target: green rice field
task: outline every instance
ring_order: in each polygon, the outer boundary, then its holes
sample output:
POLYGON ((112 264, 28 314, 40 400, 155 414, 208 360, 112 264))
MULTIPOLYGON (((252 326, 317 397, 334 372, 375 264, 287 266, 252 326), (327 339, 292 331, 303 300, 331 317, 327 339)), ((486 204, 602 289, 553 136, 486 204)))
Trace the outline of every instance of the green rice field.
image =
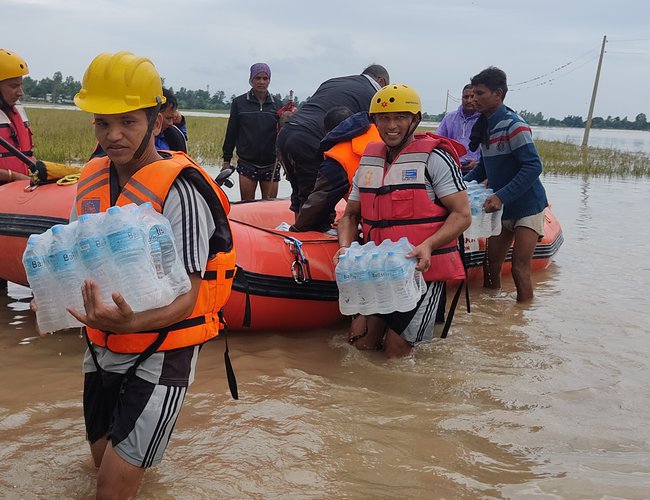
MULTIPOLYGON (((81 164, 85 162, 95 146, 91 115, 83 112, 72 110, 29 108, 27 111, 34 136, 35 152, 38 159, 74 164, 81 164)), ((650 177, 650 155, 639 153, 629 153, 611 149, 590 147, 585 149, 567 142, 536 140, 535 143, 543 161, 546 174, 621 176, 650 177)), ((228 119, 221 117, 186 116, 189 140, 189 154, 206 167, 217 166, 221 163, 221 151, 228 119)))

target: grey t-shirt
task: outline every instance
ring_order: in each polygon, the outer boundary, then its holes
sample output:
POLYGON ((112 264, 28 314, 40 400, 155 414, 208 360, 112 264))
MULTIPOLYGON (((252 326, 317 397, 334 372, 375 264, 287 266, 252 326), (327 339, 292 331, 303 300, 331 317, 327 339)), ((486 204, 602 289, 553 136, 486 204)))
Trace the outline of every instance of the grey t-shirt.
MULTIPOLYGON (((178 254, 182 261, 188 274, 200 272, 202 276, 205 271, 209 250, 209 240, 216 228, 207 203, 192 183, 183 178, 177 178, 171 188, 165 201, 162 214, 170 221, 178 254)), ((196 346, 165 352, 157 352, 142 362, 136 370, 136 376, 155 384, 185 386, 193 383, 196 361, 200 346, 196 346)), ((93 346, 100 367, 104 370, 116 373, 125 373, 139 355, 120 354, 114 353, 105 348, 93 346)), ((95 371, 96 367, 90 352, 86 350, 83 366, 84 373, 95 371)), ((70 220, 77 217, 74 210, 70 220)))

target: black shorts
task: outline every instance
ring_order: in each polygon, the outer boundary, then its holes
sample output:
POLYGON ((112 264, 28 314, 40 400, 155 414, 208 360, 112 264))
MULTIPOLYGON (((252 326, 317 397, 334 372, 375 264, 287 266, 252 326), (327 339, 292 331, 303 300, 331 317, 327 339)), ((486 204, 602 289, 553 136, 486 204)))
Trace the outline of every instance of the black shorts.
POLYGON ((267 182, 271 181, 276 182, 280 182, 280 165, 276 163, 260 167, 256 165, 239 158, 236 169, 239 174, 256 181, 263 182, 267 182))
POLYGON ((85 374, 83 403, 87 437, 88 441, 92 444, 106 435, 117 454, 130 464, 144 468, 157 465, 161 460, 180 412, 187 388, 153 384, 135 376, 130 378, 122 395, 120 391, 123 374, 104 372, 104 377, 96 371, 85 374))

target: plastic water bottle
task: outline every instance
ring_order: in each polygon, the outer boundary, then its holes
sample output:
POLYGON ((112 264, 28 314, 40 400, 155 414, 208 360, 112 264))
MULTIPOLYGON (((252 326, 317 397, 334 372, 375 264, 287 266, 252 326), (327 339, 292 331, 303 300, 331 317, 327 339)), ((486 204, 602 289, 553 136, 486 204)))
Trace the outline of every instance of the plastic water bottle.
POLYGON ((355 241, 353 242, 352 242, 350 246, 346 252, 350 260, 351 265, 352 261, 356 255, 358 255, 362 252, 362 248, 359 242, 355 241))
POLYGON ((404 312, 412 310, 416 305, 419 298, 414 287, 413 274, 415 266, 414 262, 391 250, 387 254, 385 263, 386 285, 394 301, 393 306, 395 311, 399 311, 404 312))
POLYGON ((344 254, 339 257, 339 261, 335 269, 336 279, 337 285, 339 289, 339 307, 342 314, 347 315, 351 315, 358 312, 358 295, 355 283, 354 284, 351 269, 351 261, 348 255, 344 254))
POLYGON ((145 228, 149 243, 158 242, 160 247, 162 275, 158 275, 161 277, 170 273, 177 257, 171 225, 166 218, 154 210, 150 201, 140 205, 140 215, 145 228))
POLYGON ((362 314, 371 314, 375 312, 374 310, 376 303, 376 292, 368 266, 368 262, 369 258, 363 254, 359 254, 354 257, 352 272, 352 276, 358 292, 358 312, 362 314))
POLYGON ((65 311, 62 300, 62 295, 58 289, 56 282, 47 265, 47 258, 51 233, 47 232, 41 235, 30 235, 23 256, 23 264, 25 268, 27 279, 31 288, 37 308, 36 316, 39 329, 44 332, 53 332, 62 328, 67 320, 64 315, 69 314, 65 311))
MULTIPOLYGON (((418 260, 414 258, 408 258, 406 268, 410 277, 412 269, 412 281, 408 285, 413 291, 418 298, 426 292, 426 284, 422 272, 415 269, 418 260)), ((415 249, 414 245, 410 243, 406 237, 400 238, 395 246, 395 252, 405 257, 406 255, 410 253, 415 249)))
POLYGON ((477 193, 472 196, 470 200, 470 208, 471 214, 472 216, 476 216, 480 215, 483 210, 482 203, 481 204, 482 199, 481 195, 477 193))
MULTIPOLYGON (((79 255, 76 249, 75 240, 75 225, 66 225, 57 224, 51 228, 52 238, 47 262, 50 270, 54 275, 58 287, 51 292, 61 294, 64 307, 74 308, 78 311, 84 311, 83 299, 81 293, 81 286, 83 282, 83 277, 79 255)), ((70 328, 82 326, 82 324, 66 311, 64 328, 70 328)))
POLYGON ((143 225, 143 229, 147 237, 150 253, 158 274, 158 278, 162 280, 158 283, 163 289, 163 295, 171 294, 171 300, 166 298, 169 302, 179 295, 185 293, 191 289, 191 283, 189 277, 177 253, 172 227, 168 219, 153 209, 152 203, 148 202, 140 205, 140 219, 143 225))
POLYGON ((112 294, 117 288, 114 278, 115 274, 111 252, 106 238, 103 233, 103 214, 84 214, 78 217, 77 236, 76 243, 79 256, 84 268, 81 274, 93 280, 98 284, 102 301, 107 304, 113 304, 112 294))
MULTIPOLYGON (((375 292, 375 302, 374 313, 389 313, 395 310, 393 307, 393 299, 386 285, 386 278, 384 262, 387 253, 382 254, 380 251, 374 251, 371 255, 368 265, 368 269, 370 273, 372 282, 375 292)), ((379 250, 380 245, 376 250, 379 250)))
POLYGON ((134 212, 129 213, 116 206, 108 209, 105 216, 106 236, 115 265, 116 283, 124 298, 134 311, 143 311, 163 306, 161 290, 158 285, 157 273, 149 254, 144 234, 133 217, 134 212))

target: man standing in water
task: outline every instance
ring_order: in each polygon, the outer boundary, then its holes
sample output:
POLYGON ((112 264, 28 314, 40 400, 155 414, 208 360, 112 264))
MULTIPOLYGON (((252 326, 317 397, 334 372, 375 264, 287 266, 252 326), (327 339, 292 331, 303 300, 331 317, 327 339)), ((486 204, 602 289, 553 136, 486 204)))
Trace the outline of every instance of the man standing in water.
POLYGON ((476 167, 463 178, 467 181, 475 180, 482 183, 486 178, 494 193, 484 203, 485 212, 494 212, 503 207, 501 235, 488 238, 487 260, 484 266, 484 287, 496 289, 501 288, 501 270, 508 251, 514 239, 512 258, 512 275, 516 286, 518 303, 533 299, 531 272, 532 258, 537 241, 544 235, 544 209, 548 205, 545 191, 540 179, 542 163, 533 142, 530 127, 512 110, 503 104, 507 89, 506 73, 495 67, 489 67, 473 77, 471 81, 476 109, 482 115, 473 128, 470 149, 477 150, 480 144, 481 157, 476 167))
POLYGON ((415 90, 405 84, 391 84, 378 91, 372 99, 369 112, 383 142, 370 143, 367 147, 355 175, 345 212, 338 225, 339 250, 334 260, 358 237, 358 223, 362 223, 364 242, 373 241, 378 245, 387 238, 396 241, 405 235, 416 248, 406 256, 418 259, 416 269, 422 272, 427 283, 426 291, 412 311, 367 316, 364 326, 363 318, 354 320, 350 340, 358 349, 376 349, 383 345, 384 354, 390 358, 407 356, 415 345, 432 340, 437 306, 441 296, 445 280, 465 278, 465 273, 457 244, 459 235, 471 224, 469 204, 460 172, 458 154, 464 152, 462 145, 433 134, 414 134, 421 120, 420 98, 415 90))
POLYGON ((217 335, 220 327, 219 313, 229 295, 234 273, 235 256, 227 214, 229 207, 227 198, 200 166, 183 153, 157 152, 153 137, 161 131, 162 119, 159 110, 164 101, 160 77, 150 60, 125 52, 114 54, 102 53, 93 60, 85 73, 81 90, 73 99, 79 108, 93 114, 96 139, 108 156, 90 160, 82 171, 73 218, 78 214, 106 211, 109 207, 149 201, 171 222, 179 255, 190 277, 191 289, 167 306, 135 313, 121 295, 114 291, 111 304, 103 303, 96 283, 86 279, 82 288, 85 311, 68 311, 85 325, 88 347, 84 361, 84 416, 93 459, 97 469, 97 498, 132 498, 136 493, 146 468, 157 465, 161 460, 179 413, 189 384, 193 381, 200 345, 217 335))
POLYGON ((276 141, 280 107, 281 103, 272 96, 268 90, 271 78, 271 69, 266 63, 256 63, 251 66, 249 81, 251 89, 233 100, 223 145, 223 162, 222 169, 229 169, 235 147, 238 159, 237 164, 241 201, 254 200, 258 182, 260 187, 262 198, 276 198, 280 179, 280 168, 276 161, 276 141))

